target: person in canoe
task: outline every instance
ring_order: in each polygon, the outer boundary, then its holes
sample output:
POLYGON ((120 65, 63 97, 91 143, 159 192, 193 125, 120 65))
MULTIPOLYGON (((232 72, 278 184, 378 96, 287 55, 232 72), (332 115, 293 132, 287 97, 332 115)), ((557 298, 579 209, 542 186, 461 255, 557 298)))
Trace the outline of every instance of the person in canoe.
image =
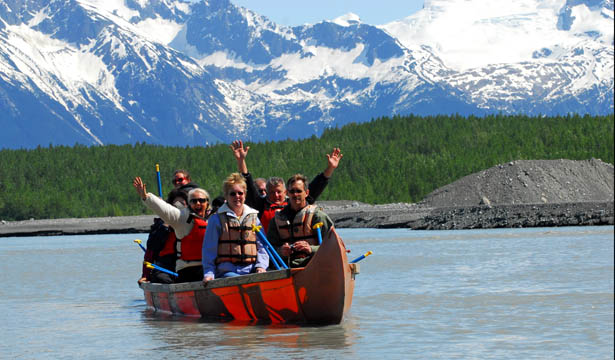
POLYGON ((237 276, 257 272, 265 272, 269 263, 269 257, 263 245, 254 232, 253 225, 260 226, 260 222, 258 218, 258 211, 244 204, 247 187, 245 180, 239 173, 233 173, 225 181, 223 185, 223 192, 226 202, 209 219, 209 224, 206 231, 202 251, 203 281, 205 283, 216 278, 237 276))
POLYGON ((154 212, 175 230, 176 242, 177 258, 175 270, 179 275, 175 282, 201 281, 203 275, 203 271, 201 261, 201 251, 203 238, 207 227, 207 220, 206 218, 209 206, 209 195, 206 190, 199 188, 194 188, 188 192, 188 207, 178 208, 168 203, 151 193, 147 192, 146 185, 139 176, 133 180, 133 185, 145 205, 154 212))
POLYGON ((316 206, 308 203, 309 190, 307 184, 307 178, 301 174, 296 174, 289 179, 286 184, 289 195, 288 204, 280 211, 276 212, 274 217, 270 222, 267 233, 267 238, 285 260, 293 267, 304 267, 319 249, 319 239, 314 225, 322 223, 320 228, 321 238, 325 238, 329 231, 334 225, 329 216, 316 206))
POLYGON ((267 196, 267 180, 264 178, 259 178, 261 177, 254 179, 254 183, 256 187, 258 194, 259 197, 264 198, 267 196))
MULTIPOLYGON (((283 179, 278 177, 272 177, 267 180, 266 187, 266 196, 261 196, 259 189, 248 170, 246 159, 250 146, 244 147, 243 141, 237 140, 230 145, 237 162, 238 170, 246 180, 247 186, 246 204, 259 211, 259 218, 263 226, 264 233, 267 233, 270 220, 273 219, 276 212, 281 210, 288 204, 287 199, 287 190, 283 179)), ((317 175, 308 185, 310 195, 306 199, 309 204, 313 204, 327 186, 330 178, 333 174, 343 156, 339 148, 334 148, 330 154, 326 154, 327 158, 327 166, 324 171, 317 175)))
MULTIPOLYGON (((176 264, 176 238, 173 228, 167 224, 161 218, 156 217, 153 224, 150 226, 144 258, 144 262, 142 275, 138 282, 141 283, 146 281, 156 283, 175 283, 175 278, 169 274, 155 269, 151 269, 146 266, 145 262, 153 263, 165 269, 175 270, 176 264)), ((187 193, 175 187, 167 196, 167 202, 178 208, 186 208, 188 203, 187 193)))

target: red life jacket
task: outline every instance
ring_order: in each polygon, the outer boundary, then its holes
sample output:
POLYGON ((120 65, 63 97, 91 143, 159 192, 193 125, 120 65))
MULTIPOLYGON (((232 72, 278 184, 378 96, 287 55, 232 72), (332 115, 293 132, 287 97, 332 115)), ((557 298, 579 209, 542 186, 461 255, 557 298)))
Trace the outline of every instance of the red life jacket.
POLYGON ((263 234, 267 234, 269 224, 271 220, 275 217, 275 213, 283 209, 287 204, 285 200, 282 204, 272 204, 267 202, 260 218, 261 223, 263 227, 263 234))
POLYGON ((181 259, 185 261, 201 261, 202 257, 202 246, 207 225, 207 221, 193 216, 191 219, 193 226, 189 234, 182 238, 177 240, 177 251, 178 259, 181 259))
POLYGON ((176 236, 174 231, 170 232, 164 244, 164 245, 163 249, 159 252, 159 256, 161 257, 167 255, 173 254, 175 253, 176 239, 177 241, 176 236))

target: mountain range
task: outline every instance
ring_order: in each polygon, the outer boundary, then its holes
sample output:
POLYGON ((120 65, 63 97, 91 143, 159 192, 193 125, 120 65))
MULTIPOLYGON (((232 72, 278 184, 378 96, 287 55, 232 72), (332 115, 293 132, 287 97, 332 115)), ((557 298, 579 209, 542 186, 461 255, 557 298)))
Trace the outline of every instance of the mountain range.
POLYGON ((601 115, 614 113, 613 0, 517 0, 511 3, 488 0, 425 0, 423 9, 396 22, 380 25, 365 24, 354 14, 295 27, 283 27, 252 11, 225 0, 0 0, 0 148, 30 148, 49 145, 150 143, 168 145, 205 145, 237 139, 260 141, 303 138, 321 134, 324 129, 384 116, 454 114, 481 116, 494 113, 540 115, 579 114, 601 115))

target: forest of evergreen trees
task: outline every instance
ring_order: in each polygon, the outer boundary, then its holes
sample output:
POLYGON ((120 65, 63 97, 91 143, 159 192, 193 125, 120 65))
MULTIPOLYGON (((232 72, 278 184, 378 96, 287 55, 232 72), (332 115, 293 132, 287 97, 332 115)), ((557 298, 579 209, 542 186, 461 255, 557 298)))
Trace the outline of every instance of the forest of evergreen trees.
MULTIPOLYGON (((439 116, 401 116, 378 118, 368 123, 351 124, 338 129, 328 129, 319 138, 315 136, 307 139, 247 144, 251 147, 247 160, 250 172, 256 177, 280 176, 286 178, 299 171, 311 178, 326 167, 326 154, 334 147, 341 147, 344 157, 320 200, 354 200, 371 203, 416 202, 435 189, 469 174, 509 161, 527 159, 581 159, 598 158, 613 164, 614 116, 586 116, 572 115, 553 117, 541 117, 494 115, 485 117, 439 116)), ((221 183, 228 174, 236 170, 236 164, 228 144, 203 147, 167 147, 140 143, 133 145, 84 146, 80 145, 39 147, 32 150, 0 150, 0 219, 7 220, 78 217, 137 215, 147 213, 131 185, 134 176, 141 176, 152 193, 157 193, 155 164, 160 164, 164 193, 172 188, 170 180, 174 169, 187 168, 195 181, 215 196, 221 194, 221 183)))

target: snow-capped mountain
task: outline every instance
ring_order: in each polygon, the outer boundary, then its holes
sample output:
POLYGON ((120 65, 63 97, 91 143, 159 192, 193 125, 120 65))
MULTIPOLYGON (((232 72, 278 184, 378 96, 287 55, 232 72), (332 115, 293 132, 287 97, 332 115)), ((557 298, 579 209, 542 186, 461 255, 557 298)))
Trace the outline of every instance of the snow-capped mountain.
POLYGON ((550 0, 546 1, 520 0, 509 2, 495 2, 487 0, 426 0, 424 9, 419 13, 381 27, 398 39, 408 49, 428 45, 454 73, 442 80, 457 89, 463 89, 464 95, 481 108, 491 111, 557 114, 572 112, 595 114, 613 112, 613 0, 550 0))
POLYGON ((613 113, 613 0, 519 0, 509 4, 484 0, 426 0, 423 10, 396 22, 378 26, 365 24, 353 13, 333 20, 291 28, 280 26, 249 10, 223 0, 0 0, 0 148, 32 147, 51 144, 117 144, 141 142, 171 145, 200 145, 236 139, 267 140, 308 137, 328 127, 396 114, 474 114, 499 113, 560 114, 571 112, 595 114, 613 113))

